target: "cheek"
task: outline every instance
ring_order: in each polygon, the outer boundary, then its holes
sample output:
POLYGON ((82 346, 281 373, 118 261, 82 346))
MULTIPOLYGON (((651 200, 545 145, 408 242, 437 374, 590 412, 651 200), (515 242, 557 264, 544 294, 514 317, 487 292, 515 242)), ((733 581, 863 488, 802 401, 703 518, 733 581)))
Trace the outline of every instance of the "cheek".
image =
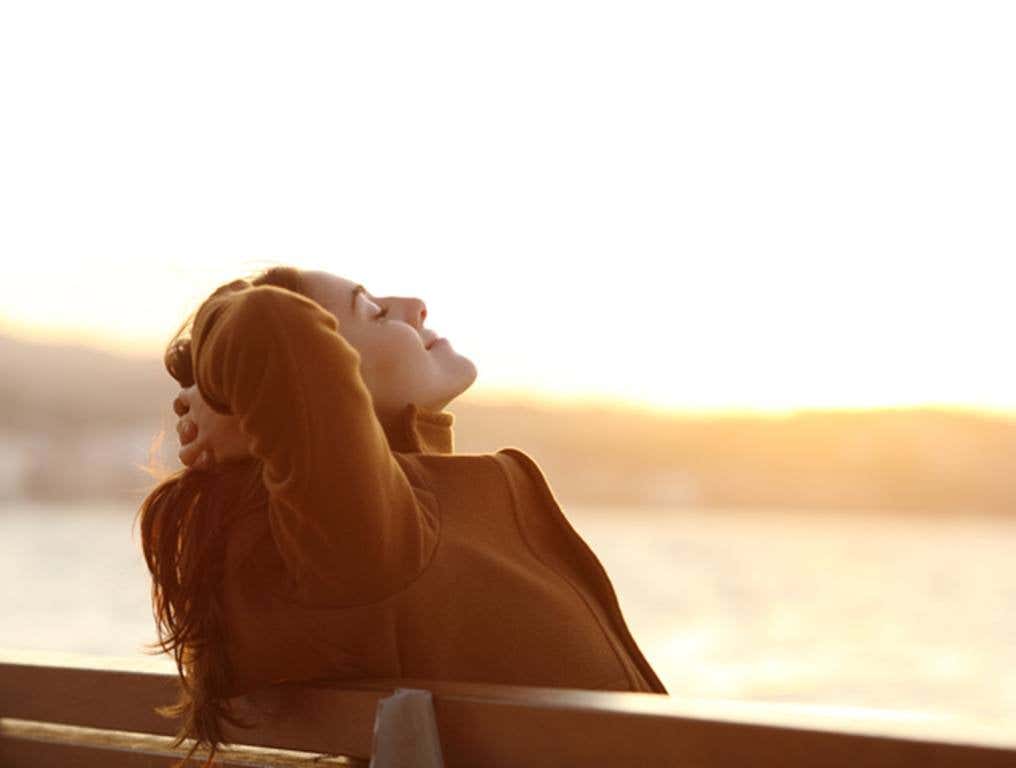
POLYGON ((408 329, 408 333, 399 333, 393 332, 378 340, 373 350, 375 358, 375 367, 378 377, 401 383, 417 378, 428 366, 428 353, 420 344, 419 340, 411 335, 412 331, 408 329))

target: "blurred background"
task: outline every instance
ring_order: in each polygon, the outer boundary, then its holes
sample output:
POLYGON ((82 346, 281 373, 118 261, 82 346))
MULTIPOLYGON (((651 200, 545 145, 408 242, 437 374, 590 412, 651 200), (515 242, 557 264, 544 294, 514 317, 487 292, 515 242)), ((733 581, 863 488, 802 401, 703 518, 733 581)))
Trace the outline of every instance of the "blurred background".
POLYGON ((1016 11, 1004 2, 706 3, 249 3, 58 3, 38 1, 0 7, 0 652, 64 651, 139 658, 155 636, 134 514, 152 480, 141 468, 151 460, 175 467, 174 384, 161 364, 161 352, 177 328, 217 284, 274 264, 325 269, 365 284, 374 295, 416 295, 427 302, 427 324, 478 365, 475 387, 452 404, 459 453, 518 446, 538 460, 569 519, 611 574, 633 635, 673 695, 937 712, 1016 725, 1016 361, 1012 353, 1016 122, 1016 11))

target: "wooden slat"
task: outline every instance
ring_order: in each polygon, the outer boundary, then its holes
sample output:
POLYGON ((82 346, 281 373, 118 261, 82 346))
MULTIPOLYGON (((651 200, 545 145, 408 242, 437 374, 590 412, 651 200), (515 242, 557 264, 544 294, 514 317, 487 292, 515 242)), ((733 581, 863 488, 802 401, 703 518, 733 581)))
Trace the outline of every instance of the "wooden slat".
MULTIPOLYGON (((1016 763, 1016 749, 948 742, 934 739, 926 727, 907 737, 890 733, 903 727, 882 721, 880 734, 863 732, 876 727, 870 722, 849 732, 837 731, 828 717, 822 730, 820 716, 812 716, 808 727, 795 726, 785 714, 783 725, 770 713, 770 723, 748 723, 736 718, 720 719, 721 706, 713 706, 713 717, 666 697, 649 694, 617 693, 402 680, 398 681, 365 681, 356 684, 365 687, 398 685, 432 690, 446 767, 484 766, 491 768, 526 766, 533 768, 642 765, 723 768, 776 764, 787 768, 892 766, 920 768, 1012 768, 1016 763)), ((328 750, 328 724, 342 720, 343 710, 327 687, 279 687, 271 693, 275 700, 263 710, 281 713, 258 727, 259 735, 277 744, 303 744, 307 749, 328 750)))
MULTIPOLYGON (((189 738, 179 746, 174 746, 172 737, 129 732, 71 726, 0 717, 0 743, 17 742, 38 745, 58 745, 75 748, 85 756, 105 752, 111 764, 123 757, 145 756, 151 762, 166 763, 162 758, 179 760, 187 754, 193 743, 189 738)), ((223 747, 216 752, 216 764, 244 768, 297 768, 311 766, 327 766, 353 768, 367 768, 369 760, 345 756, 331 756, 305 752, 244 746, 223 747)), ((191 760, 202 762, 208 757, 208 750, 202 748, 196 751, 191 760)))
MULTIPOLYGON (((4 768, 171 768, 177 761, 169 758, 138 754, 123 753, 118 755, 112 755, 107 751, 61 744, 44 744, 36 742, 11 739, 0 739, 0 765, 4 768)), ((197 768, 201 764, 191 762, 191 768, 197 768)))
MULTIPOLYGON (((172 736, 177 732, 178 722, 156 714, 155 708, 176 702, 178 687, 175 676, 159 673, 67 667, 52 667, 30 664, 0 662, 0 717, 172 736)), ((392 687, 375 690, 329 690, 329 721, 319 721, 318 726, 328 734, 327 746, 317 751, 354 755, 371 755, 373 724, 378 701, 391 693, 392 687), (343 713, 340 717, 333 717, 336 711, 343 713)), ((300 749, 299 740, 273 741, 277 736, 234 729, 228 732, 239 743, 300 749)), ((239 699, 236 706, 245 716, 264 717, 264 707, 252 707, 246 699, 239 699)), ((305 715, 309 722, 316 713, 305 715)))
POLYGON ((743 768, 747 766, 780 766, 784 768, 870 768, 876 766, 927 768, 999 768, 1016 766, 1016 753, 984 748, 904 741, 895 739, 782 728, 645 716, 625 716, 521 709, 504 718, 504 710, 496 712, 474 707, 467 709, 446 707, 439 701, 436 707, 441 735, 456 746, 447 763, 449 767, 481 765, 491 768, 524 765, 534 768, 599 765, 706 766, 713 768, 743 768))
MULTIPOLYGON (((724 767, 751 765, 860 767, 869 766, 997 768, 1016 766, 1016 734, 979 727, 946 718, 902 713, 874 713, 868 717, 838 714, 829 708, 752 703, 690 701, 659 695, 408 680, 379 680, 279 686, 236 701, 240 714, 258 722, 255 732, 229 730, 228 737, 239 743, 360 756, 369 756, 377 702, 397 687, 431 689, 447 768, 463 766, 550 766, 631 765, 724 767)), ((174 676, 125 670, 100 671, 84 668, 52 668, 29 664, 0 663, 0 716, 163 734, 175 734, 174 724, 144 710, 175 699, 174 676)))
POLYGON ((178 688, 175 678, 164 674, 0 663, 0 716, 32 720, 169 735, 175 734, 177 723, 154 713, 155 707, 176 702, 178 688))

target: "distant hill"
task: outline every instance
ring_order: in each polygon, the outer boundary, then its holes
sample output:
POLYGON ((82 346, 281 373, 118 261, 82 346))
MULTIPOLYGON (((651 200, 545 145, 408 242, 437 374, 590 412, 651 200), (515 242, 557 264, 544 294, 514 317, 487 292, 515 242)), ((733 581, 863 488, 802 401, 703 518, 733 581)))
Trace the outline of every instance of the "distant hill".
MULTIPOLYGON (((890 410, 855 412, 805 412, 784 418, 699 418, 656 415, 617 408, 564 408, 485 404, 466 395, 452 404, 458 453, 490 452, 509 445, 522 448, 538 461, 561 503, 655 506, 878 508, 922 512, 1016 512, 1016 421, 950 411, 890 410)), ((171 400, 178 389, 157 358, 139 359, 78 347, 32 343, 0 336, 0 498, 83 500, 109 498, 139 500, 151 481, 136 465, 147 463, 150 440, 163 427, 169 430, 158 457, 172 465, 177 449, 171 400)))
POLYGON ((164 398, 178 391, 159 358, 141 359, 78 346, 28 342, 0 335, 0 362, 4 375, 0 383, 0 422, 6 431, 70 431, 95 428, 100 425, 122 426, 157 417, 164 398))

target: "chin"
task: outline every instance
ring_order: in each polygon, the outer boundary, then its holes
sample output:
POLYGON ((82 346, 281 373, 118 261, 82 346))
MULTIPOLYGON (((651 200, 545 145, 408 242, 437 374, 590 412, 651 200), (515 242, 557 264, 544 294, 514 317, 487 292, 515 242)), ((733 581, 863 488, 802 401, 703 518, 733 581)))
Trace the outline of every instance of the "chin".
POLYGON ((477 370, 475 366, 467 358, 468 370, 464 371, 456 386, 453 390, 448 393, 448 398, 447 402, 450 402, 470 388, 477 378, 477 370))
POLYGON ((475 381, 478 375, 478 371, 477 368, 473 362, 467 358, 463 359, 468 363, 469 375, 465 377, 466 383, 462 391, 467 390, 475 381))

